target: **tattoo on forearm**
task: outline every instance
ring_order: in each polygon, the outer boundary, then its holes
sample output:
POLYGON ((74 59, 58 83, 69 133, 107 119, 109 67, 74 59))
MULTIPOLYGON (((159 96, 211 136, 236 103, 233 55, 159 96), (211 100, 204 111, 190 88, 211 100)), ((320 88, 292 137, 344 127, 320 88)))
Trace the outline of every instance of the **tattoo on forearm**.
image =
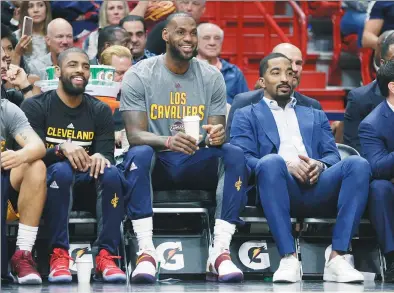
POLYGON ((19 133, 19 134, 25 142, 26 141, 28 140, 28 136, 24 133, 23 132, 19 133))
POLYGON ((225 116, 212 116, 208 117, 208 124, 214 125, 221 124, 222 124, 224 128, 225 127, 226 121, 225 116))

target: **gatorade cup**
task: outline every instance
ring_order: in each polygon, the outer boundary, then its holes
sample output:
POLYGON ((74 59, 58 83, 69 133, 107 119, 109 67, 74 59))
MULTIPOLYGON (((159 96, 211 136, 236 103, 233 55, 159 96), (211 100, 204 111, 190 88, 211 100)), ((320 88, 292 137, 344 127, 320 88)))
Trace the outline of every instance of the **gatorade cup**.
POLYGON ((91 275, 91 271, 92 265, 90 259, 77 257, 79 258, 76 258, 76 263, 77 271, 78 283, 86 284, 90 283, 91 275))
POLYGON ((49 66, 51 67, 47 67, 46 70, 47 76, 47 80, 56 80, 58 79, 55 74, 55 66, 49 66))

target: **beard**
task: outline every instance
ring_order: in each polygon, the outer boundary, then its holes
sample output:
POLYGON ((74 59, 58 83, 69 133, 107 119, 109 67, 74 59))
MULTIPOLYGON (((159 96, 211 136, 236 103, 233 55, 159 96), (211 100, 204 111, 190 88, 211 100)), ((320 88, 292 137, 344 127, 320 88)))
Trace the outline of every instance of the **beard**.
POLYGON ((280 93, 280 86, 278 86, 275 93, 272 97, 278 102, 284 102, 288 101, 293 93, 293 89, 291 88, 289 92, 290 93, 280 93))
POLYGON ((87 87, 88 82, 86 79, 85 82, 81 87, 76 87, 72 84, 71 79, 69 79, 63 76, 60 76, 59 79, 62 83, 63 86, 63 90, 68 94, 72 96, 77 96, 84 93, 85 91, 86 85, 87 87))
POLYGON ((273 97, 275 100, 279 102, 280 101, 284 102, 289 100, 292 94, 292 92, 288 93, 290 94, 280 94, 276 93, 273 97))
POLYGON ((195 48, 190 56, 187 56, 183 55, 179 48, 174 44, 170 41, 169 42, 170 53, 173 58, 177 60, 183 61, 187 61, 191 60, 194 56, 196 52, 197 48, 195 48))

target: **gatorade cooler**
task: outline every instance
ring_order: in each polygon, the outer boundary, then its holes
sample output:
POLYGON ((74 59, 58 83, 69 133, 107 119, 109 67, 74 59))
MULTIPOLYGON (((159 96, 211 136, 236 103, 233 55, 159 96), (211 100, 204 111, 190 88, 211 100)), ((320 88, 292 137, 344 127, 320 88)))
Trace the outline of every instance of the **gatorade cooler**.
POLYGON ((116 98, 119 92, 120 88, 120 83, 109 81, 110 82, 106 82, 101 85, 93 85, 89 83, 87 87, 86 88, 85 93, 89 94, 95 97, 105 103, 111 108, 113 114, 115 110, 119 108, 120 102, 116 100, 116 98))

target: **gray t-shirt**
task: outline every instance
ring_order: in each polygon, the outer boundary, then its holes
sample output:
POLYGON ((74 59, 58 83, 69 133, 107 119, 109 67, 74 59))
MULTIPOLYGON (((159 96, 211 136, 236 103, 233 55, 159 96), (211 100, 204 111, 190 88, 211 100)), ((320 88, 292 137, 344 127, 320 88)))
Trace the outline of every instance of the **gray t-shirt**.
POLYGON ((11 102, 5 99, 1 99, 1 108, 0 127, 0 131, 1 151, 5 151, 7 149, 12 149, 14 140, 17 134, 24 130, 29 129, 33 130, 29 123, 27 118, 24 113, 21 109, 11 102))
MULTIPOLYGON (((132 67, 127 71, 123 79, 121 92, 120 107, 120 111, 141 111, 147 113, 149 124, 148 131, 157 135, 166 136, 174 135, 178 131, 182 129, 182 125, 181 121, 184 116, 189 116, 200 115, 200 126, 206 124, 208 116, 226 115, 226 88, 223 76, 217 68, 195 58, 190 61, 190 66, 187 72, 182 75, 178 75, 170 71, 164 64, 164 55, 160 55, 143 60, 132 67)), ((203 133, 201 129, 199 133, 203 133)))

